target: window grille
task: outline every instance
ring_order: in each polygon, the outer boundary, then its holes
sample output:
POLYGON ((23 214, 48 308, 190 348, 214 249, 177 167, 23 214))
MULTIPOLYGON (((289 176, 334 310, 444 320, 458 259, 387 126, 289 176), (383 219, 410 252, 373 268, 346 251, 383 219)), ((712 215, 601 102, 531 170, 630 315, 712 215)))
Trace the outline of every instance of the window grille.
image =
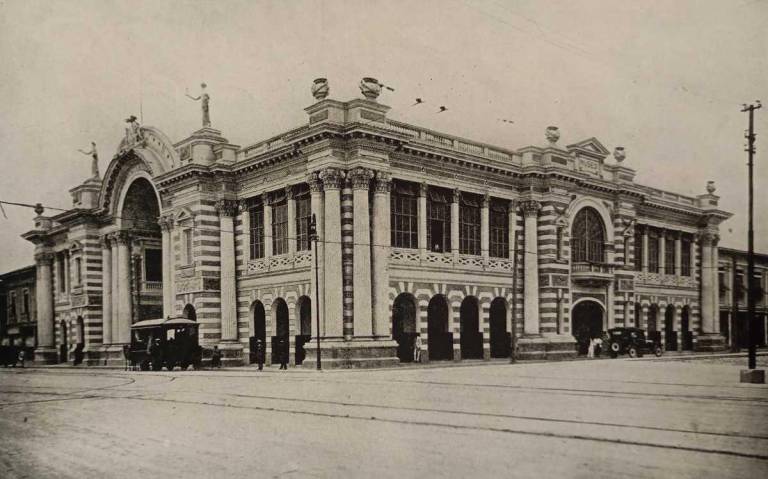
POLYGON ((432 195, 432 190, 430 189, 430 196, 427 202, 428 225, 427 232, 428 249, 435 252, 447 252, 451 251, 451 204, 446 200, 447 194, 438 194, 432 195))
POLYGON ((305 251, 310 249, 309 227, 311 219, 311 204, 309 194, 304 194, 295 198, 296 208, 296 251, 305 251))
POLYGON ((683 238, 681 245, 681 276, 691 276, 691 243, 689 239, 683 238))
POLYGON ((480 230, 480 207, 472 204, 467 204, 462 201, 459 212, 459 252, 462 254, 479 255, 481 247, 480 230))
POLYGON ((250 259, 256 259, 263 258, 265 253, 264 236, 264 226, 263 221, 264 215, 263 204, 253 206, 249 209, 250 235, 250 259))
POLYGON ((489 218, 490 228, 489 247, 490 245, 489 257, 507 258, 509 254, 509 216, 506 207, 502 205, 492 203, 491 205, 489 218))
POLYGON ((655 273, 659 273, 659 238, 657 232, 651 231, 648 236, 648 268, 649 272, 655 273))
POLYGON ((188 228, 183 231, 184 246, 185 258, 185 264, 192 264, 193 260, 193 238, 192 229, 188 228))
POLYGON ((674 238, 665 238, 665 274, 676 274, 675 267, 675 242, 674 238))
POLYGON ((415 195, 403 188, 399 188, 400 184, 396 184, 393 188, 390 199, 391 213, 391 239, 393 247, 414 249, 418 248, 418 199, 415 195))
POLYGON ((273 245, 273 255, 280 255, 288 253, 288 241, 287 228, 288 224, 287 205, 286 201, 272 205, 272 223, 273 245))
POLYGON ((579 211, 574 221, 571 241, 572 247, 572 260, 575 262, 581 262, 600 263, 604 262, 604 256, 605 234, 602 220, 596 210, 587 207, 579 211))

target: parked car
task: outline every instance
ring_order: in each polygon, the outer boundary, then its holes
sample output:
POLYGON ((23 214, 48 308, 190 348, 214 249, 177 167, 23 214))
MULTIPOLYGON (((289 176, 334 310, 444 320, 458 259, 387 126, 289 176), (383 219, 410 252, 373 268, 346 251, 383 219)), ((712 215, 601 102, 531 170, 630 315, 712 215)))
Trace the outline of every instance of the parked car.
POLYGON ((640 357, 648 353, 654 353, 657 357, 663 355, 663 349, 659 340, 655 340, 647 339, 644 330, 638 328, 626 327, 618 327, 607 330, 607 336, 608 350, 612 358, 616 358, 619 354, 627 354, 630 358, 640 357))
POLYGON ((0 345, 0 364, 6 367, 10 366, 15 367, 20 362, 23 366, 23 361, 21 361, 20 354, 23 349, 14 345, 0 345))
POLYGON ((157 372, 164 367, 170 371, 178 366, 184 371, 191 365, 195 369, 200 369, 202 361, 202 349, 198 343, 198 323, 184 318, 172 318, 164 319, 160 318, 140 321, 132 325, 131 345, 128 354, 128 358, 132 366, 137 366, 144 371, 151 369, 157 372))

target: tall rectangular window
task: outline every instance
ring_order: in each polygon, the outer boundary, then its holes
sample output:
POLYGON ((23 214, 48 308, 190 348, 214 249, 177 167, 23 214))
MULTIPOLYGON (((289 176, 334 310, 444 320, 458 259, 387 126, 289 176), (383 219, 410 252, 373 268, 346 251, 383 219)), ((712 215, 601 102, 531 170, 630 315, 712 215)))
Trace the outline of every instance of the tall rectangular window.
POLYGON ((8 309, 8 313, 9 319, 11 319, 15 321, 16 315, 16 293, 15 291, 11 291, 10 293, 8 309))
POLYGON ((311 218, 311 204, 309 192, 308 191, 300 194, 295 197, 296 213, 296 251, 305 251, 310 249, 309 229, 311 218))
POLYGON ((659 255, 660 251, 659 246, 659 239, 658 233, 653 230, 651 230, 648 235, 648 271, 654 273, 658 273, 659 271, 660 260, 659 255))
POLYGON ((491 201, 489 215, 489 225, 490 229, 489 244, 489 257, 507 258, 509 254, 509 217, 506 205, 500 202, 491 201))
POLYGON ((158 249, 146 249, 144 252, 145 281, 154 282, 162 282, 162 250, 158 249))
POLYGON ((252 205, 249 209, 250 255, 250 259, 256 259, 263 258, 265 253, 264 238, 264 226, 263 222, 264 214, 263 204, 258 204, 256 205, 252 205))
POLYGON ((288 253, 288 238, 287 229, 288 225, 287 202, 283 201, 272 206, 272 227, 273 255, 282 255, 288 253))
POLYGON ((414 249, 418 248, 418 198, 416 192, 417 186, 410 183, 394 181, 390 198, 391 218, 391 241, 393 247, 414 249))
POLYGON ((451 251, 451 213, 450 192, 442 189, 429 187, 428 191, 427 206, 427 235, 428 247, 431 251, 438 252, 447 252, 451 251))
POLYGON ((24 289, 23 294, 22 311, 24 315, 29 315, 30 311, 30 293, 28 289, 24 289))
POLYGON ((675 270, 675 238, 666 237, 664 241, 665 241, 665 256, 664 260, 665 268, 665 274, 669 274, 673 275, 677 273, 675 270))
POLYGON ((190 265, 193 261, 193 236, 191 227, 183 230, 183 238, 184 256, 185 264, 190 265))
POLYGON ((58 254, 57 271, 59 291, 62 293, 67 293, 67 252, 62 252, 58 254))
POLYGON ((459 252, 462 254, 479 255, 481 250, 480 227, 481 215, 479 199, 472 194, 463 193, 461 196, 459 212, 459 252))
POLYGON ((74 259, 75 268, 74 276, 75 274, 75 284, 77 285, 81 285, 82 283, 82 259, 78 257, 74 259))
POLYGON ((683 237, 681 244, 681 276, 691 276, 691 242, 689 238, 683 237))
POLYGON ((636 226, 634 234, 634 267, 635 271, 642 271, 643 255, 643 237, 641 229, 636 226))

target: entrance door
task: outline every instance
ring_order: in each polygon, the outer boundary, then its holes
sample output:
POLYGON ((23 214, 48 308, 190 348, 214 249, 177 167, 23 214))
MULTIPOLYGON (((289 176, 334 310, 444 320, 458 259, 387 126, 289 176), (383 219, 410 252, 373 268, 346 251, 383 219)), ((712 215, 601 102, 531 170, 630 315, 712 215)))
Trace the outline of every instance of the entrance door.
POLYGON ((60 324, 61 340, 59 352, 59 362, 64 363, 68 362, 68 330, 66 321, 61 321, 60 324))
POLYGON ((507 331, 506 324, 506 301, 502 298, 495 298, 491 304, 490 311, 490 353, 492 358, 502 358, 509 357, 510 349, 510 335, 507 331))
POLYGON ((392 335, 394 340, 398 343, 397 354, 401 362, 412 362, 414 358, 414 345, 416 333, 416 315, 415 298, 411 295, 407 293, 401 293, 395 300, 393 304, 392 321, 392 335))
POLYGON ((289 352, 289 327, 288 308, 286 303, 281 297, 275 300, 272 306, 275 316, 275 329, 276 335, 272 337, 272 363, 280 363, 281 357, 288 358, 289 352))
POLYGON ((479 330, 479 307, 477 299, 472 296, 468 296, 462 301, 460 309, 460 341, 461 355, 462 359, 483 359, 482 334, 479 330))
POLYGON ((604 311, 601 305, 595 301, 589 300, 585 300, 575 305, 572 312, 572 335, 576 338, 579 355, 587 355, 590 339, 601 337, 603 329, 603 321, 604 311))
POLYGON ((429 360, 448 360, 453 359, 453 335, 449 332, 448 325, 448 306, 446 298, 441 295, 435 295, 430 301, 428 307, 428 350, 429 360))
POLYGON ((670 305, 666 307, 665 316, 664 330, 665 336, 665 350, 670 351, 677 351, 677 333, 674 329, 674 306, 670 305))
POLYGON ((295 337, 295 363, 298 365, 302 364, 306 356, 304 345, 311 340, 311 326, 312 322, 311 313, 311 299, 305 295, 299 298, 297 303, 299 312, 300 328, 300 334, 295 337))

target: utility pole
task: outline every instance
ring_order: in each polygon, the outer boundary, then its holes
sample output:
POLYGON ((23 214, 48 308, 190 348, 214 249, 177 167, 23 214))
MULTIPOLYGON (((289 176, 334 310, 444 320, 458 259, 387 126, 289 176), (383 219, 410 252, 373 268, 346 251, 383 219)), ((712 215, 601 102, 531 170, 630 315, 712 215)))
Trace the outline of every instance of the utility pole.
POLYGON ((747 259, 748 263, 747 272, 747 330, 748 352, 748 371, 741 370, 741 382, 758 383, 765 383, 765 370, 756 370, 756 366, 755 309, 755 299, 754 294, 756 290, 754 282, 754 244, 753 211, 754 194, 753 189, 753 159, 755 152, 754 111, 763 107, 758 99, 755 104, 744 105, 741 111, 749 113, 749 127, 746 137, 748 141, 747 147, 748 157, 748 248, 747 259))

